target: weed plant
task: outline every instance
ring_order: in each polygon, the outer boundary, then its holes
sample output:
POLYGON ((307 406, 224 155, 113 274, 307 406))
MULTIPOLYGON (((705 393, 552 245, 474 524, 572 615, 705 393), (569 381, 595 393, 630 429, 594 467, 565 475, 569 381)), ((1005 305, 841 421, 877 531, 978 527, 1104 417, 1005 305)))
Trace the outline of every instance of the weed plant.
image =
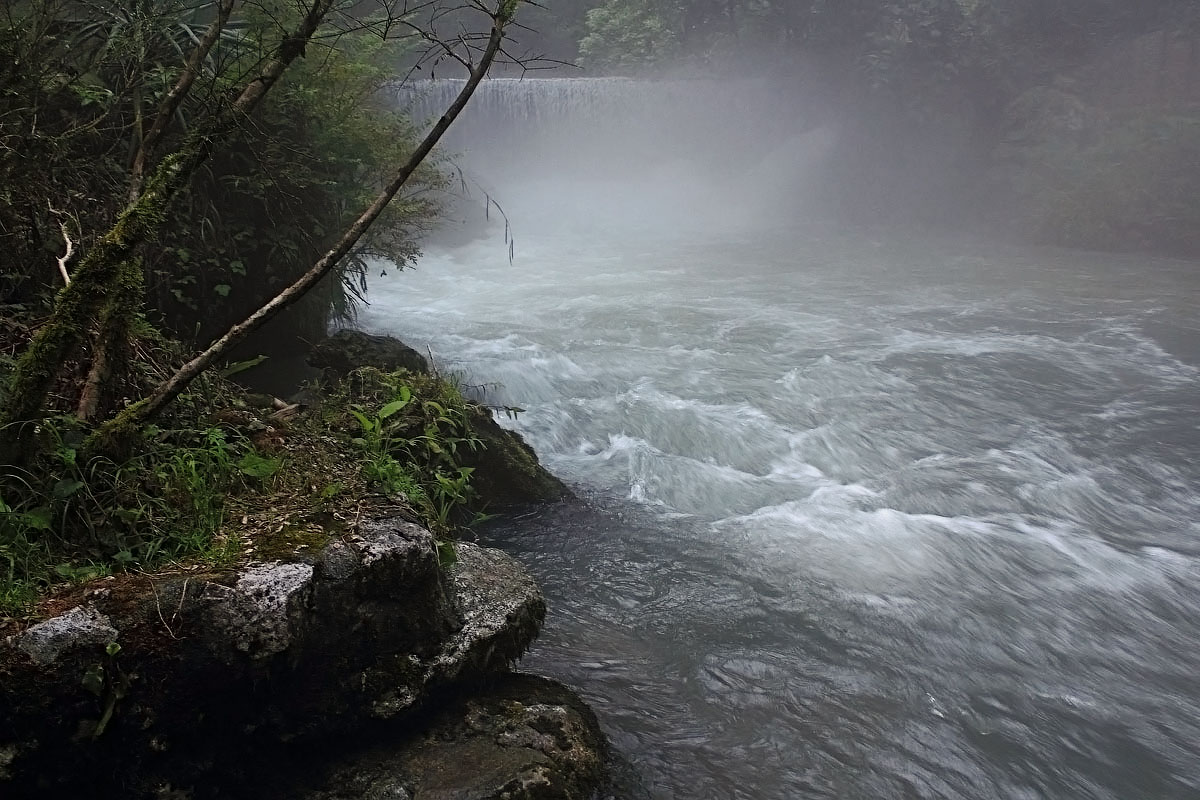
POLYGON ((286 423, 260 420, 233 386, 218 379, 219 386, 198 383, 196 394, 182 398, 180 415, 143 431, 140 448, 123 461, 83 456, 84 428, 67 415, 46 420, 39 431, 43 456, 24 469, 0 465, 0 617, 18 616, 54 586, 92 580, 127 571, 152 571, 183 564, 213 568, 231 565, 240 559, 277 557, 301 547, 317 547, 367 513, 407 515, 436 533, 443 562, 454 561, 453 536, 459 527, 483 519, 471 481, 473 468, 462 465, 462 456, 482 446, 470 425, 472 409, 455 384, 439 377, 363 368, 325 390, 318 405, 286 423), (183 422, 209 419, 206 427, 187 427, 183 422))
POLYGON ((85 460, 80 456, 83 433, 70 418, 50 419, 39 432, 47 442, 44 456, 26 469, 0 465, 0 614, 15 613, 55 582, 91 580, 121 569, 151 569, 178 558, 191 557, 213 562, 228 561, 236 552, 227 538, 219 538, 226 515, 228 494, 246 490, 279 468, 279 464, 258 454, 249 440, 218 427, 193 430, 146 430, 144 450, 120 463, 101 457, 85 460))
POLYGON ((358 427, 350 441, 362 451, 363 475, 380 493, 408 502, 436 534, 447 537, 458 524, 470 519, 475 494, 470 482, 473 469, 460 464, 460 454, 478 449, 482 442, 471 430, 468 406, 457 386, 439 377, 415 374, 405 371, 387 373, 365 367, 350 374, 338 389, 331 408, 344 408, 358 427))

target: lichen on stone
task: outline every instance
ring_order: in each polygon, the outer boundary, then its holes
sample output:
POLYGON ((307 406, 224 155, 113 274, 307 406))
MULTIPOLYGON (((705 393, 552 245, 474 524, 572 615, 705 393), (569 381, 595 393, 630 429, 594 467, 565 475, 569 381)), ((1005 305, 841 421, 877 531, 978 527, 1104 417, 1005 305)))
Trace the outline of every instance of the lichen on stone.
POLYGON ((8 780, 10 776, 9 768, 18 756, 19 752, 18 746, 14 744, 0 745, 0 780, 8 780))
POLYGON ((314 569, 312 565, 301 563, 275 563, 250 566, 238 579, 233 588, 211 583, 206 591, 206 599, 221 600, 215 606, 221 618, 225 632, 237 649, 261 660, 287 649, 292 642, 296 617, 306 603, 311 590, 314 569))
POLYGON ((77 606, 62 614, 37 624, 14 637, 10 637, 10 642, 40 665, 52 664, 68 651, 94 646, 103 646, 117 640, 118 632, 109 619, 91 606, 77 606))

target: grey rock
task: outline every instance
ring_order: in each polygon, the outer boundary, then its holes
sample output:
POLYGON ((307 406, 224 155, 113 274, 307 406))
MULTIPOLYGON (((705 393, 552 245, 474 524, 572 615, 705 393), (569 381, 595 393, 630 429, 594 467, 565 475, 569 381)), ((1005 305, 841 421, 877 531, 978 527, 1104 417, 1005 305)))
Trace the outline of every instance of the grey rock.
POLYGON ((494 508, 550 502, 570 497, 572 493, 557 477, 541 466, 534 451, 517 432, 501 427, 497 422, 489 409, 477 407, 471 410, 470 421, 473 433, 483 442, 481 448, 461 453, 462 465, 475 468, 472 485, 481 499, 494 508))
POLYGON ((317 568, 320 578, 333 583, 340 583, 350 578, 362 565, 356 549, 341 541, 335 541, 324 548, 318 559, 317 568))
MULTIPOLYGON (((459 544, 457 565, 443 569, 431 533, 402 520, 377 520, 360 525, 360 533, 330 544, 311 561, 257 563, 223 574, 177 575, 154 582, 131 580, 113 584, 112 592, 0 642, 0 708, 7 709, 0 734, 22 749, 0 748, 0 793, 4 798, 74 796, 85 788, 105 795, 112 786, 92 786, 100 774, 122 786, 122 797, 147 797, 161 786, 212 787, 202 796, 253 797, 240 782, 258 765, 251 753, 276 752, 280 743, 340 742, 380 720, 404 729, 462 687, 478 685, 506 672, 537 634, 545 614, 544 599, 528 572, 509 555, 470 544, 459 544), (93 731, 106 704, 111 704, 112 720, 95 740, 79 738, 79 731, 93 731), (99 697, 80 684, 99 665, 103 682, 99 697), (122 650, 107 657, 102 646, 116 640, 120 630, 122 650)), ((506 731, 501 744, 521 757, 504 781, 520 774, 531 787, 541 781, 542 757, 526 757, 551 745, 541 727, 527 725, 506 731)), ((418 797, 407 777, 379 774, 354 797, 418 797)), ((557 725, 557 711, 537 709, 547 726, 557 725)), ((453 757, 467 757, 473 744, 453 757)))
MULTIPOLYGON (((416 707, 420 698, 434 690, 463 679, 505 670, 518 659, 539 631, 547 610, 539 587, 520 563, 502 552, 467 543, 459 543, 457 563, 448 570, 445 600, 454 611, 457 624, 426 658, 413 653, 375 662, 351 682, 357 685, 378 688, 370 700, 370 717, 389 720, 416 707)), ((413 537, 405 548, 393 544, 390 556, 407 562, 407 575, 417 574, 421 558, 428 568, 440 575, 432 536, 419 527, 402 522, 395 530, 407 530, 413 537), (412 549, 413 542, 423 545, 412 549)), ((372 539, 362 543, 364 564, 379 564, 382 560, 372 555, 392 539, 387 533, 367 530, 372 539)), ((421 616, 430 618, 428 609, 421 616)))
POLYGON ((276 563, 252 565, 242 573, 233 587, 210 582, 204 596, 212 605, 211 617, 218 622, 217 635, 233 644, 238 651, 251 654, 253 658, 262 660, 288 649, 304 623, 304 612, 311 594, 314 567, 308 563, 276 563))
POLYGON ((38 664, 47 665, 55 662, 66 653, 107 644, 116 641, 118 632, 109 619, 91 606, 78 606, 58 616, 37 624, 10 639, 11 643, 28 655, 38 664))
POLYGON ((537 676, 514 674, 499 678, 479 695, 450 702, 423 730, 380 741, 343 753, 309 787, 285 786, 265 799, 299 798, 303 800, 371 800, 378 797, 411 797, 420 800, 588 800, 605 786, 608 747, 594 715, 578 696, 562 685, 537 676))
POLYGON ((372 367, 384 372, 390 372, 403 369, 418 373, 427 373, 429 369, 426 359, 417 351, 392 337, 372 335, 352 329, 342 329, 314 347, 307 359, 311 366, 324 370, 333 377, 340 377, 359 367, 372 367))
POLYGON ((501 669, 518 658, 541 627, 546 611, 544 599, 537 584, 521 564, 502 552, 468 543, 459 543, 457 547, 458 560, 450 569, 454 595, 465 624, 446 644, 430 666, 436 681, 452 680, 467 671, 489 672, 501 669))

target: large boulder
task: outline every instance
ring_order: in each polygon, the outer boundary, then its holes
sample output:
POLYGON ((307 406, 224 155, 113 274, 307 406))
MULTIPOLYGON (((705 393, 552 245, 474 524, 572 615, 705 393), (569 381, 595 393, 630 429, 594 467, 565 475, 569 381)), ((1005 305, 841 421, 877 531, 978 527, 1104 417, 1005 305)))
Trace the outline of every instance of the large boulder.
POLYGON ((148 796, 167 785, 204 786, 262 768, 253 753, 354 735, 375 724, 407 725, 441 693, 505 672, 536 636, 546 610, 536 583, 518 563, 498 551, 460 543, 456 565, 444 570, 430 532, 398 519, 368 523, 309 559, 256 563, 228 572, 114 580, 79 597, 75 606, 0 642, 0 795, 6 798, 76 796, 148 796))
POLYGON ((383 372, 391 372, 402 369, 417 373, 425 374, 429 372, 428 362, 420 353, 395 338, 368 334, 357 330, 343 328, 315 346, 308 356, 309 365, 324 370, 331 378, 339 378, 360 367, 373 367, 383 372))
POLYGON ((464 466, 474 466, 473 485, 480 498, 494 508, 560 500, 572 495, 564 483, 541 465, 534 451, 517 432, 501 427, 487 408, 474 407, 470 420, 473 432, 482 440, 482 448, 462 455, 464 466))
POLYGON ((593 713, 573 692, 558 683, 532 675, 514 674, 502 677, 470 698, 461 698, 446 705, 419 731, 350 748, 316 770, 290 770, 290 775, 265 782, 263 800, 375 800, 385 798, 416 800, 589 800, 604 780, 607 745, 593 713), (298 775, 309 787, 294 785, 298 775))

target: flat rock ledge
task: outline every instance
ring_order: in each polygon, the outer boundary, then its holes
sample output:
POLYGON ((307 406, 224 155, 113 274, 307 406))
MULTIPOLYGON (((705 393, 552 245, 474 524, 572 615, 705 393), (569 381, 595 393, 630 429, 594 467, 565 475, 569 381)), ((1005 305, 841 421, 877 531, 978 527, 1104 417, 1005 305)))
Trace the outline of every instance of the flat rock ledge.
MULTIPOLYGON (((186 574, 114 582, 88 592, 83 603, 0 642, 0 795, 6 798, 100 796, 136 798, 271 797, 260 779, 302 752, 305 768, 338 769, 323 758, 350 742, 402 741, 407 754, 433 715, 436 724, 476 731, 495 704, 488 695, 472 701, 475 688, 500 681, 536 636, 546 613, 542 594, 525 568, 500 551, 459 543, 457 564, 443 569, 431 533, 406 521, 387 519, 361 525, 358 534, 334 542, 309 560, 258 562, 228 573, 186 574), (456 713, 464 715, 459 723, 444 722, 456 713)), ((407 778, 408 794, 346 788, 312 797, 364 798, 587 797, 579 780, 553 789, 493 795, 422 789, 426 782, 407 778)), ((581 750, 572 745, 559 752, 546 745, 533 759, 556 775, 593 777, 581 750)), ((465 754, 478 750, 478 741, 448 761, 470 784, 477 772, 465 754)), ((589 717, 579 738, 600 757, 604 740, 589 717)), ((531 731, 551 724, 535 721, 540 707, 526 725, 531 731)), ((523 767, 509 778, 529 777, 523 767)), ((269 785, 288 784, 277 776, 269 785)))
POLYGON ((445 704, 417 731, 349 747, 314 770, 297 765, 263 783, 259 800, 360 800, 364 798, 402 800, 589 800, 605 782, 607 745, 593 713, 573 692, 556 682, 528 674, 510 674, 498 677, 475 694, 445 704))

